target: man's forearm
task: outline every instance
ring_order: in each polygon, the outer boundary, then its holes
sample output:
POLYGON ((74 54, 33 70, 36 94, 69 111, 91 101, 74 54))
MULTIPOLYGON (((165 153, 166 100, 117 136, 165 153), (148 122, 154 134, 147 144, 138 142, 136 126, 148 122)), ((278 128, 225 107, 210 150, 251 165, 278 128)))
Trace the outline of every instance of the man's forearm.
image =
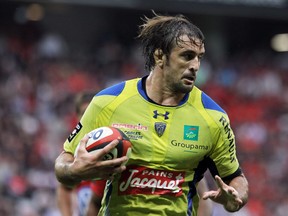
POLYGON ((60 211, 62 216, 71 216, 72 214, 72 208, 73 210, 72 201, 72 194, 73 190, 71 188, 67 188, 67 187, 59 183, 57 189, 56 194, 58 207, 60 211))
POLYGON ((229 184, 231 186, 236 189, 239 194, 239 197, 242 201, 242 203, 238 210, 244 206, 247 203, 248 199, 248 190, 249 192, 248 182, 244 174, 241 175, 233 179, 229 184))
POLYGON ((71 172, 71 171, 70 167, 73 162, 73 158, 74 159, 73 155, 65 152, 62 152, 58 157, 55 162, 55 174, 58 181, 66 186, 71 187, 72 187, 79 183, 81 181, 75 177, 71 172))

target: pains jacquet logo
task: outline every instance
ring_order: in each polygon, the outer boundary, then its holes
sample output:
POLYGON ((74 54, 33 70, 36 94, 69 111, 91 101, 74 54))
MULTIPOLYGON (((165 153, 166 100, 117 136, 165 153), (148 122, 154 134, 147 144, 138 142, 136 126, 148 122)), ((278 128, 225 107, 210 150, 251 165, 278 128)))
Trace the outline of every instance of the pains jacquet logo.
POLYGON ((184 125, 184 140, 189 140, 198 141, 199 127, 200 126, 194 126, 184 125))

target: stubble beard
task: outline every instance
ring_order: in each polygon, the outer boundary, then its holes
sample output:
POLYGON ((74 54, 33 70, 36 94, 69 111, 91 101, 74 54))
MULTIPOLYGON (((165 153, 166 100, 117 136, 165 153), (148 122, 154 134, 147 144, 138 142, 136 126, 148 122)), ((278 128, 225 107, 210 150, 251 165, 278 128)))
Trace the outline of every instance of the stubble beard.
POLYGON ((192 90, 194 86, 195 85, 185 85, 184 83, 180 82, 176 83, 175 82, 172 89, 175 94, 186 94, 192 91, 192 90))

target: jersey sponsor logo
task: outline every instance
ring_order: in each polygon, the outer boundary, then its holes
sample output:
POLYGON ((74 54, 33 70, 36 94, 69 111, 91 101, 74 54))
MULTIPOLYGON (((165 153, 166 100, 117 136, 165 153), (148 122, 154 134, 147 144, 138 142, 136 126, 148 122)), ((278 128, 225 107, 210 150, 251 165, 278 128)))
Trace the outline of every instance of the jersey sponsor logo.
POLYGON ((176 140, 171 140, 171 144, 174 146, 179 147, 185 149, 183 150, 189 152, 187 151, 193 152, 193 150, 209 150, 209 149, 208 145, 201 145, 189 143, 180 142, 176 140))
POLYGON ((166 128, 166 123, 160 122, 155 122, 154 127, 156 132, 159 137, 161 137, 163 134, 166 128))
POLYGON ((119 195, 131 195, 135 194, 156 195, 163 195, 180 196, 182 193, 182 184, 184 181, 185 176, 185 172, 175 171, 161 170, 149 168, 141 166, 128 166, 126 170, 122 174, 119 180, 119 186, 118 191, 119 195))
POLYGON ((165 120, 169 119, 168 115, 171 114, 167 111, 163 114, 164 113, 159 113, 158 110, 154 110, 153 113, 154 113, 153 118, 157 119, 159 115, 160 116, 164 117, 165 120))
POLYGON ((222 125, 227 138, 229 142, 229 147, 230 161, 231 163, 236 160, 235 157, 235 141, 233 133, 229 123, 223 115, 219 120, 219 121, 222 125))
POLYGON ((138 140, 143 138, 143 134, 142 136, 141 132, 137 131, 123 131, 127 137, 131 140, 138 140))
POLYGON ((68 140, 70 143, 73 139, 82 128, 82 124, 79 122, 74 129, 70 135, 69 135, 68 140))
POLYGON ((117 128, 122 129, 120 128, 129 129, 134 129, 142 131, 148 131, 148 127, 140 124, 141 123, 136 124, 132 124, 120 123, 112 123, 112 125, 110 126, 117 128))
POLYGON ((200 126, 194 126, 184 125, 184 140, 189 140, 198 141, 199 127, 200 126))

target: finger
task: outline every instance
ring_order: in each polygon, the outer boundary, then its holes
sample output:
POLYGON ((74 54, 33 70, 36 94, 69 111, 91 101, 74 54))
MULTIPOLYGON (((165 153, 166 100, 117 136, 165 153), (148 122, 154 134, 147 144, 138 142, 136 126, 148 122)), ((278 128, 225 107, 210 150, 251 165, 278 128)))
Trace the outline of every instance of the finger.
POLYGON ((108 179, 112 180, 116 174, 123 172, 126 168, 126 166, 118 166, 116 167, 109 167, 111 168, 106 171, 106 173, 105 171, 103 177, 101 178, 108 179))
POLYGON ((238 193, 234 188, 230 187, 229 189, 228 187, 228 193, 231 194, 229 195, 233 197, 238 204, 242 204, 243 202, 239 197, 238 193))
POLYGON ((122 166, 114 168, 112 174, 110 176, 111 181, 112 180, 116 174, 121 173, 126 169, 126 166, 122 166))
POLYGON ((240 205, 244 204, 243 203, 243 201, 238 197, 237 199, 236 197, 236 202, 240 205))
POLYGON ((234 188, 230 186, 228 189, 228 192, 232 195, 236 197, 238 197, 239 194, 237 190, 234 188))
POLYGON ((209 198, 215 198, 216 194, 217 196, 217 191, 206 191, 208 192, 204 192, 202 198, 205 200, 209 198))
POLYGON ((228 192, 231 196, 236 197, 238 196, 238 192, 232 187, 230 187, 229 189, 228 187, 228 192))
POLYGON ((78 157, 78 152, 82 152, 84 151, 88 152, 86 150, 86 144, 89 138, 90 137, 86 134, 80 141, 75 150, 74 156, 77 157, 78 157))
POLYGON ((114 140, 107 145, 102 149, 102 155, 103 153, 102 157, 103 156, 107 154, 119 144, 119 140, 116 139, 114 140))
POLYGON ((102 158, 107 154, 119 144, 119 140, 115 139, 103 148, 95 151, 91 151, 90 153, 92 158, 93 157, 98 158, 102 158))
POLYGON ((112 149, 113 149, 119 144, 119 140, 115 139, 103 148, 102 149, 98 149, 94 151, 89 152, 91 158, 95 158, 95 160, 100 161, 104 158, 105 155, 112 151, 112 149))
POLYGON ((125 169, 126 171, 126 166, 119 166, 121 167, 116 167, 113 169, 113 173, 120 173, 124 171, 125 169))
POLYGON ((120 166, 128 161, 128 157, 126 156, 122 156, 124 157, 116 158, 111 160, 107 160, 99 162, 99 166, 114 167, 112 168, 120 167, 120 166))
POLYGON ((216 175, 215 178, 216 183, 219 188, 224 189, 224 188, 226 185, 218 175, 216 175))
POLYGON ((80 141, 79 147, 84 148, 85 148, 87 141, 88 143, 89 136, 90 135, 86 134, 85 135, 80 141))

